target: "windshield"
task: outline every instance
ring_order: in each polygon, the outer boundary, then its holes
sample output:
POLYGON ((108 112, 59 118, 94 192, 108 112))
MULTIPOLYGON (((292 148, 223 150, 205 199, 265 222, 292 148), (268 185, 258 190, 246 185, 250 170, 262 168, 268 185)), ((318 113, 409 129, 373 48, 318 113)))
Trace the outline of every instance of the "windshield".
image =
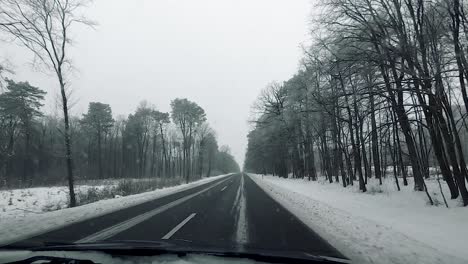
POLYGON ((466 246, 468 210, 468 114, 468 38, 466 2, 458 0, 413 1, 409 0, 207 0, 156 1, 90 0, 0 0, 0 256, 26 250, 94 251, 109 255, 207 254, 269 262, 297 260, 366 263, 468 263, 466 246))

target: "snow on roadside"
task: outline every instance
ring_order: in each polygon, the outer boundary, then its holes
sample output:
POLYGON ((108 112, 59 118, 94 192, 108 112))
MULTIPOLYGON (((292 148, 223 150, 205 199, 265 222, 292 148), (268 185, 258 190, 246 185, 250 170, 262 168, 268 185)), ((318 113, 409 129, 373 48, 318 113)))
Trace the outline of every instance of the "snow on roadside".
MULTIPOLYGON (((69 191, 66 185, 61 186, 39 187, 11 189, 0 189, 0 212, 2 217, 12 217, 19 216, 24 217, 30 214, 35 214, 63 209, 68 207, 69 203, 69 191)), ((75 192, 78 205, 82 205, 100 200, 135 194, 177 185, 177 183, 184 181, 180 178, 173 178, 166 180, 159 178, 134 178, 132 179, 115 179, 93 180, 81 180, 75 182, 75 192)))
POLYGON ((236 216, 237 220, 236 227, 236 240, 239 245, 248 244, 248 230, 246 214, 246 203, 245 194, 244 175, 242 175, 240 181, 239 187, 238 189, 233 207, 237 208, 237 212, 236 216))
MULTIPOLYGON (((385 185, 373 194, 365 194, 359 193, 352 187, 346 189, 337 184, 326 184, 301 180, 287 179, 269 176, 263 178, 259 175, 250 174, 251 178, 266 192, 344 254, 357 263, 468 263, 468 252, 465 248, 465 243, 468 231, 464 226, 468 218, 468 212, 466 208, 455 207, 448 209, 444 207, 429 207, 423 194, 412 191, 412 186, 402 186, 402 191, 398 193, 394 192, 389 185, 385 185)), ((454 201, 451 205, 458 203, 454 201)))
MULTIPOLYGON (((19 189, 5 190, 0 191, 0 212, 2 220, 6 218, 24 217, 30 214, 35 214, 58 210, 68 207, 68 187, 64 186, 53 186, 51 187, 40 187, 19 189)), ((93 185, 80 185, 75 187, 75 191, 77 194, 86 192, 91 189, 95 189, 99 191, 110 186, 100 185, 95 186, 93 185)))
MULTIPOLYGON (((149 192, 103 200, 96 202, 76 207, 47 212, 43 212, 39 210, 42 203, 46 203, 45 199, 57 199, 52 204, 56 203, 60 204, 63 199, 66 201, 67 192, 59 188, 66 188, 64 187, 36 188, 14 190, 10 191, 1 191, 0 196, 1 201, 0 208, 0 246, 12 243, 12 242, 60 228, 70 224, 106 214, 158 198, 195 187, 227 176, 232 174, 226 174, 217 176, 206 178, 190 183, 177 186, 159 189, 149 192), (22 203, 22 208, 18 210, 8 210, 3 211, 5 200, 2 196, 3 192, 7 193, 6 198, 12 192, 18 192, 22 200, 31 200, 27 202, 14 200, 13 208, 16 203, 22 203)), ((5 203, 9 204, 9 198, 7 198, 5 203)), ((91 187, 96 188, 96 186, 91 187)))

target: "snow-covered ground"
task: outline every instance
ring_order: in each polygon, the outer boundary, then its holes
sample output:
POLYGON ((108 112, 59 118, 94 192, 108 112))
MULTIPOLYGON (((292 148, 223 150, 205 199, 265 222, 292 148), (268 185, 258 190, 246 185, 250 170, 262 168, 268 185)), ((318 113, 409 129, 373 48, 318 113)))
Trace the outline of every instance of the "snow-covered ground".
MULTIPOLYGON (((54 187, 34 188, 0 191, 0 246, 6 244, 28 237, 39 234, 71 224, 115 211, 184 190, 230 175, 230 174, 206 178, 187 184, 172 187, 164 188, 153 191, 123 197, 117 196, 115 198, 103 200, 73 208, 66 208, 68 200, 66 187, 54 187)), ((99 186, 93 186, 83 185, 77 187, 78 192, 82 191, 85 192, 91 188, 103 189, 105 185, 99 186)))
MULTIPOLYGON (((252 179, 263 189, 282 205, 287 208, 306 224, 328 241, 340 251, 357 263, 468 263, 468 250, 466 250, 466 239, 468 235, 468 230, 465 226, 468 221, 468 209, 460 206, 460 202, 448 200, 450 208, 446 208, 441 197, 437 180, 430 180, 426 182, 428 189, 434 199, 442 203, 438 206, 429 206, 424 192, 414 192, 412 182, 407 186, 401 186, 402 190, 397 192, 393 179, 389 179, 381 186, 372 181, 368 186, 370 193, 359 193, 356 185, 343 188, 339 183, 313 182, 297 179, 285 179, 271 176, 251 175, 252 179)), ((441 181, 445 196, 449 199, 449 193, 445 184, 441 181)))
MULTIPOLYGON (((1 218, 10 217, 25 217, 30 214, 36 214, 63 209, 68 207, 69 203, 69 192, 67 186, 50 186, 48 187, 20 188, 21 189, 0 190, 0 213, 1 218)), ((75 191, 78 204, 82 205, 100 200, 130 195, 177 185, 177 183, 184 180, 177 178, 169 180, 171 181, 158 178, 140 178, 138 179, 115 179, 95 180, 77 181, 75 184, 75 191)))
MULTIPOLYGON (((68 187, 64 186, 54 186, 50 187, 42 187, 6 190, 0 191, 0 207, 1 219, 20 216, 20 217, 24 217, 28 215, 58 210, 68 207, 68 187)), ((104 185, 80 185, 75 187, 75 191, 78 195, 83 193, 87 193, 89 190, 94 189, 98 191, 111 186, 104 185)))

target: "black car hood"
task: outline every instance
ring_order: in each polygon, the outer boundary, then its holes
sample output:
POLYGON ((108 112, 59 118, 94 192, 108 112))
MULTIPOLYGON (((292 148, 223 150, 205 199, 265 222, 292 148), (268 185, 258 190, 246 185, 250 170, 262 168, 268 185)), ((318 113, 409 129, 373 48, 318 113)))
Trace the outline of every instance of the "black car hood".
POLYGON ((300 251, 293 251, 271 250, 254 247, 247 245, 236 245, 224 247, 185 240, 165 240, 145 241, 122 240, 118 241, 107 241, 90 243, 54 244, 42 247, 28 249, 36 252, 41 251, 96 251, 101 252, 115 256, 151 256, 167 254, 174 254, 180 256, 184 256, 190 254, 200 254, 225 257, 240 258, 244 258, 273 263, 350 263, 348 259, 316 255, 300 251))

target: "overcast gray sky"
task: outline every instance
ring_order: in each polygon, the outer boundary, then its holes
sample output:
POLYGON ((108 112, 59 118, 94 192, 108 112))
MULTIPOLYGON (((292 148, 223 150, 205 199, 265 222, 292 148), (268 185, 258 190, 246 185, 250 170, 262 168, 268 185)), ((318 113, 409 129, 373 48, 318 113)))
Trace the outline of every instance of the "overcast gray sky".
MULTIPOLYGON (((196 102, 206 110, 208 120, 217 133, 219 143, 229 145, 241 167, 244 158, 249 127, 247 122, 252 104, 261 90, 272 80, 283 81, 292 76, 297 69, 301 53, 300 45, 308 40, 308 23, 312 5, 309 0, 119 0, 96 0, 89 8, 88 17, 100 23, 95 30, 76 29, 73 34, 75 42, 71 52, 76 70, 72 80, 74 106, 71 112, 76 115, 86 111, 89 101, 98 101, 110 104, 115 115, 126 115, 135 110, 140 101, 146 100, 162 111, 170 111, 170 100, 179 97, 184 97, 196 102)), ((12 78, 18 81, 27 81, 49 92, 46 111, 51 111, 58 88, 54 78, 33 70, 29 64, 33 56, 23 49, 2 45, 0 56, 9 60, 13 64, 16 75, 12 78)))

